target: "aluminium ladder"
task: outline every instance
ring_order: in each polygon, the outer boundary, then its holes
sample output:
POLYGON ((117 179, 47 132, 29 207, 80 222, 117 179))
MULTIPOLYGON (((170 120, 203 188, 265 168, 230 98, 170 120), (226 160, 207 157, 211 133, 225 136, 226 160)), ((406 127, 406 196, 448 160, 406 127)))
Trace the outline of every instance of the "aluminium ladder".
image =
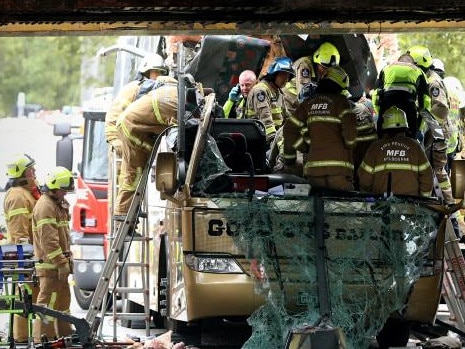
MULTIPOLYGON (((151 315, 148 285, 149 285, 149 247, 148 224, 146 207, 145 193, 149 175, 158 147, 157 141, 145 166, 135 191, 134 196, 127 214, 124 220, 117 224, 111 218, 109 242, 110 249, 90 306, 86 318, 91 325, 91 336, 95 336, 102 320, 106 316, 107 305, 109 305, 108 297, 112 297, 113 309, 112 313, 113 323, 113 340, 116 340, 117 321, 124 319, 132 321, 137 320, 144 320, 147 335, 150 334, 151 315), (128 298, 128 293, 142 293, 144 301, 144 313, 134 313, 126 312, 129 303, 128 298), (143 284, 139 287, 127 287, 125 277, 128 267, 139 268, 143 284), (128 263, 126 259, 132 242, 140 242, 141 246, 140 260, 128 263), (124 302, 123 312, 118 313, 116 302, 120 295, 124 302), (139 234, 132 234, 138 224, 142 226, 139 234), (100 318, 97 316, 101 312, 100 318)), ((117 193, 117 178, 114 174, 118 172, 118 160, 115 153, 112 157, 113 162, 110 170, 113 171, 112 182, 112 207, 117 193)))
MULTIPOLYGON (((107 297, 111 295, 112 305, 113 340, 117 339, 117 321, 127 321, 128 327, 134 324, 134 321, 143 320, 147 337, 150 333, 151 318, 149 294, 149 241, 151 240, 149 236, 148 221, 143 213, 147 211, 147 204, 146 197, 144 194, 144 199, 141 205, 141 209, 135 219, 137 223, 134 223, 133 228, 139 227, 137 236, 127 237, 125 245, 112 275, 110 283, 111 292, 106 294, 103 303, 106 306, 109 302, 107 297), (142 293, 143 311, 133 312, 129 298, 129 293, 142 293), (127 275, 133 271, 140 273, 141 285, 138 287, 128 287, 127 275), (133 242, 139 244, 140 252, 131 263, 126 261, 128 254, 134 248, 131 248, 133 242), (117 300, 121 300, 123 307, 122 312, 118 312, 117 300), (138 219, 142 221, 138 224, 138 219)), ((108 240, 113 241, 117 232, 117 227, 113 218, 114 207, 119 186, 119 178, 122 160, 112 148, 111 162, 112 163, 109 182, 111 185, 112 199, 109 207, 111 228, 108 240)), ((105 313, 102 306, 102 319, 105 313)))
POLYGON ((461 249, 450 220, 447 220, 446 231, 445 248, 444 253, 446 265, 443 282, 443 292, 442 294, 450 313, 449 322, 454 325, 451 325, 463 333, 465 330, 465 261, 461 249))

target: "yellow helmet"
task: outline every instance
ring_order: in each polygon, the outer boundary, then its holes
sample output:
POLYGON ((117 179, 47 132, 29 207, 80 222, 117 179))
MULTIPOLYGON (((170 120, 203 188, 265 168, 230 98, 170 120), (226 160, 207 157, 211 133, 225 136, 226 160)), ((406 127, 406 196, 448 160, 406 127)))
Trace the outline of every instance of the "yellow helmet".
POLYGON ((401 109, 395 106, 392 106, 384 112, 383 117, 382 129, 384 130, 391 129, 408 128, 408 124, 407 119, 405 112, 401 109))
POLYGON ((419 45, 415 45, 410 48, 407 52, 407 53, 411 55, 413 59, 415 64, 426 69, 430 68, 433 63, 433 59, 429 50, 427 47, 419 45))
POLYGON ((61 189, 67 191, 74 191, 74 179, 72 174, 66 167, 58 166, 48 174, 45 180, 45 184, 48 189, 52 190, 57 189, 61 189))
POLYGON ((17 154, 12 157, 10 161, 7 162, 7 174, 8 178, 12 179, 21 178, 24 174, 27 169, 35 165, 35 160, 30 157, 29 155, 25 154, 17 154))
POLYGON ((321 79, 328 79, 334 82, 340 86, 343 90, 347 90, 349 86, 349 77, 348 75, 343 68, 339 66, 334 66, 336 67, 329 67, 323 75, 321 79))
POLYGON ((334 66, 338 66, 340 61, 340 55, 338 49, 332 44, 328 42, 323 42, 314 53, 313 57, 313 61, 318 64, 320 64, 326 67, 334 66))

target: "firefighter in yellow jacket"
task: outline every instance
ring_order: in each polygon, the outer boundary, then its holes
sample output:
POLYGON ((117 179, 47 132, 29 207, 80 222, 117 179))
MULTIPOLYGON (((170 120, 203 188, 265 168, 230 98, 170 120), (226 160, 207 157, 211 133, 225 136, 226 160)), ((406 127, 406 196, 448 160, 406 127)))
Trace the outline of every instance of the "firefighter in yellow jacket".
POLYGON ((304 166, 303 174, 312 186, 340 190, 353 190, 353 172, 354 168, 353 161, 353 149, 356 144, 357 131, 356 126, 356 117, 346 96, 343 92, 349 88, 349 75, 340 67, 331 67, 325 73, 319 83, 314 95, 302 103, 296 111, 295 115, 292 119, 295 124, 301 127, 301 137, 294 144, 295 149, 308 153, 304 166))
MULTIPOLYGON (((115 198, 113 185, 117 182, 112 179, 119 179, 120 171, 120 162, 114 160, 114 153, 118 159, 122 157, 121 141, 118 135, 116 124, 119 117, 131 103, 147 93, 151 90, 160 86, 163 82, 156 79, 161 76, 162 77, 168 73, 168 68, 160 55, 156 54, 150 54, 143 58, 138 68, 136 79, 123 86, 121 90, 113 101, 105 117, 105 133, 106 139, 109 145, 109 161, 108 166, 110 170, 108 178, 109 182, 108 191, 108 204, 109 213, 108 217, 112 216, 114 212, 115 198)), ((113 229, 113 222, 109 219, 108 228, 113 229)))
POLYGON ((171 77, 166 76, 157 78, 163 81, 163 85, 151 91, 134 102, 125 110, 117 122, 118 135, 122 143, 122 159, 120 185, 116 200, 114 212, 115 220, 123 220, 128 211, 140 177, 152 150, 155 141, 155 137, 162 133, 167 127, 176 123, 178 104, 178 93, 177 80, 171 77))
MULTIPOLYGON (((34 245, 34 256, 43 262, 36 264, 40 290, 37 299, 37 304, 62 312, 69 313, 71 300, 70 287, 67 279, 72 270, 72 256, 70 251, 69 204, 65 197, 67 193, 74 190, 74 180, 71 172, 66 168, 58 166, 49 173, 45 179, 44 192, 34 208, 32 216, 34 245)), ((68 336, 72 334, 72 329, 69 323, 52 317, 45 319, 36 316, 33 331, 34 341, 39 342, 43 334, 49 339, 56 337, 68 336)))
POLYGON ((382 132, 382 138, 372 143, 369 148, 358 170, 358 177, 361 191, 376 194, 390 193, 397 194, 421 196, 430 196, 433 188, 433 172, 430 164, 422 147, 417 141, 405 135, 408 128, 407 118, 404 111, 392 105, 383 115, 382 132))
MULTIPOLYGON (((7 175, 9 179, 7 185, 8 189, 5 196, 3 205, 7 230, 7 242, 10 244, 33 243, 32 224, 32 212, 41 194, 37 184, 35 172, 35 161, 28 154, 16 154, 7 162, 7 175)), ((27 320, 19 315, 15 315, 13 323, 13 337, 16 342, 27 342, 29 337, 27 320)), ((32 303, 36 302, 38 291, 38 287, 31 287, 32 293, 32 303)))
POLYGON ((311 82, 316 84, 324 74, 329 67, 339 66, 340 61, 340 55, 338 50, 331 42, 323 42, 314 52, 313 56, 305 56, 298 59, 294 62, 294 65, 297 94, 299 94, 304 86, 311 82))
MULTIPOLYGON (((409 51, 414 60, 416 65, 424 71, 427 77, 428 87, 431 100, 431 114, 442 130, 444 142, 433 141, 426 131, 424 142, 426 149, 431 149, 429 155, 431 164, 442 195, 446 204, 454 204, 455 201, 452 195, 452 190, 450 180, 446 170, 447 162, 447 144, 451 134, 451 126, 449 120, 449 111, 450 107, 446 89, 442 79, 434 70, 433 59, 428 48, 424 46, 417 45, 410 48, 409 51)), ((425 130, 424 119, 420 128, 423 132, 425 130)))
POLYGON ((265 127, 266 139, 269 146, 274 139, 277 131, 283 124, 288 115, 284 102, 282 89, 294 74, 291 58, 286 57, 277 57, 269 66, 266 75, 261 78, 259 82, 255 85, 249 93, 247 99, 247 104, 246 117, 250 119, 257 119, 263 122, 265 127))
POLYGON ((143 58, 139 67, 136 79, 123 86, 121 90, 115 98, 105 116, 105 134, 107 142, 120 154, 121 150, 121 142, 118 137, 116 124, 118 119, 121 114, 137 97, 146 93, 153 89, 156 79, 160 76, 165 76, 168 72, 168 68, 160 55, 156 54, 150 54, 143 58))

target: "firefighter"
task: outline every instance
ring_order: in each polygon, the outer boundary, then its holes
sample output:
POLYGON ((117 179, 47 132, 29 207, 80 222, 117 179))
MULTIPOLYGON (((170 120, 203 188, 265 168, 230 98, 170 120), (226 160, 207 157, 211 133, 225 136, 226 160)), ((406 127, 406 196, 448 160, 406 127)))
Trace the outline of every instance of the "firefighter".
MULTIPOLYGON (((113 176, 117 179, 120 173, 120 162, 114 163, 113 153, 116 153, 116 158, 121 158, 121 141, 118 137, 116 126, 118 118, 128 106, 131 103, 153 89, 164 83, 157 78, 167 75, 168 69, 162 57, 157 54, 150 54, 143 58, 138 68, 136 79, 125 85, 114 100, 107 113, 105 119, 105 134, 109 147, 109 168, 114 171, 109 171, 108 202, 109 218, 113 214, 114 204, 114 190, 113 185, 114 183, 113 176)), ((110 220, 107 225, 113 230, 113 225, 110 220)))
MULTIPOLYGON (((32 224, 32 212, 35 205, 41 194, 37 182, 35 171, 35 160, 26 154, 16 154, 7 162, 8 189, 5 195, 3 204, 7 231, 7 244, 33 243, 32 224)), ((27 319, 21 316, 15 314, 13 322, 13 337, 16 342, 22 343, 28 341, 29 333, 29 329, 27 319)), ((39 288, 31 285, 32 295, 32 302, 36 303, 39 288)))
POLYGON ((269 66, 267 72, 253 88, 249 93, 247 99, 247 107, 246 114, 247 118, 256 119, 262 121, 265 127, 266 139, 269 146, 273 140, 279 127, 280 128, 287 117, 287 112, 285 107, 283 94, 281 90, 294 74, 291 58, 286 57, 277 57, 269 66))
POLYGON ((297 93, 300 94, 304 86, 310 83, 316 84, 324 74, 326 70, 330 67, 338 66, 340 62, 340 55, 338 49, 331 42, 323 42, 315 51, 312 57, 308 56, 302 57, 295 61, 294 65, 297 93))
POLYGON ((239 83, 231 89, 228 98, 223 107, 224 114, 225 118, 235 118, 240 119, 244 118, 245 109, 246 105, 247 97, 250 91, 255 84, 257 80, 256 74, 250 70, 244 70, 239 76, 239 83))
POLYGON ((302 103, 297 109, 295 115, 291 120, 301 128, 301 136, 294 144, 295 148, 303 153, 308 152, 304 166, 303 176, 307 178, 312 187, 319 187, 340 190, 353 190, 353 149, 356 144, 356 117, 346 96, 343 92, 349 88, 349 76, 340 66, 328 68, 319 83, 314 95, 302 103))
POLYGON ((455 91, 449 91, 444 81, 445 75, 445 67, 443 62, 437 58, 433 58, 433 64, 432 69, 437 73, 442 80, 442 83, 449 107, 449 111, 448 115, 447 122, 443 123, 443 132, 448 135, 447 142, 447 160, 446 171, 450 176, 450 166, 454 158, 459 147, 459 134, 458 109, 456 100, 454 99, 453 92, 455 91))
MULTIPOLYGON (((357 128, 356 146, 353 153, 354 157, 354 173, 355 175, 371 143, 378 139, 378 136, 374 119, 374 111, 370 100, 363 96, 359 101, 354 103, 353 108, 357 121, 357 128)), ((356 190, 359 190, 358 177, 354 175, 354 186, 356 190)))
POLYGON ((105 134, 107 142, 116 150, 119 155, 121 155, 121 144, 118 136, 116 127, 117 119, 128 106, 131 103, 135 100, 137 96, 148 92, 152 89, 156 79, 160 76, 165 76, 168 72, 168 68, 160 55, 156 54, 152 54, 144 57, 144 58, 138 68, 138 72, 136 79, 123 86, 121 90, 115 98, 105 117, 105 134))
MULTIPOLYGON (((433 59, 428 48, 424 46, 417 45, 412 47, 407 51, 413 58, 416 65, 420 67, 425 73, 427 77, 429 93, 431 100, 431 114, 434 119, 441 127, 444 141, 438 141, 434 140, 431 134, 425 134, 424 139, 425 148, 431 150, 428 153, 430 160, 441 194, 446 204, 451 205, 455 203, 452 193, 450 180, 446 170, 447 162, 447 143, 451 133, 449 119, 449 102, 445 86, 440 76, 434 70, 433 59)), ((423 122, 421 127, 426 133, 425 122, 423 122)))
MULTIPOLYGON (((69 204, 65 197, 67 193, 74 190, 74 180, 71 172, 64 167, 58 166, 49 173, 45 180, 44 191, 33 210, 32 217, 34 256, 42 262, 35 265, 39 279, 39 293, 37 297, 37 304, 52 309, 66 313, 70 312, 71 295, 68 281, 68 277, 72 270, 73 263, 70 248, 70 232, 69 223, 70 219, 69 204)), ((50 340, 56 337, 69 336, 73 333, 70 323, 52 317, 45 319, 36 317, 33 330, 34 341, 39 343, 43 334, 50 340)))
POLYGON ((124 220, 129 208, 138 183, 141 175, 154 146, 155 138, 164 131, 167 127, 176 123, 178 104, 178 94, 177 79, 167 76, 157 78, 164 83, 159 87, 151 91, 129 105, 121 115, 117 122, 118 136, 122 144, 122 159, 120 183, 120 187, 118 191, 114 211, 114 218, 118 221, 124 220))
MULTIPOLYGON (((431 104, 426 77, 423 71, 415 65, 413 57, 409 54, 404 54, 399 57, 398 61, 387 65, 380 73, 376 83, 376 89, 372 95, 373 105, 377 114, 382 116, 387 109, 394 105, 401 109, 406 113, 409 127, 407 133, 411 138, 416 138, 420 123, 419 118, 418 109, 430 109, 431 104)), ((378 135, 380 136, 382 132, 382 117, 378 117, 377 123, 378 135)))
POLYGON ((300 128, 289 119, 296 114, 294 113, 299 105, 295 76, 283 87, 284 101, 289 117, 284 123, 271 147, 272 153, 270 156, 270 166, 275 173, 289 173, 301 176, 303 168, 303 153, 297 152, 293 146, 293 140, 297 139, 300 135, 300 128), (283 145, 278 150, 278 143, 283 145), (282 137, 286 134, 286 138, 282 137))
POLYGON ((382 138, 372 143, 369 148, 357 172, 361 191, 376 194, 390 193, 397 194, 421 196, 430 196, 433 188, 433 171, 424 151, 419 142, 405 135, 408 128, 408 123, 406 113, 402 110, 395 106, 391 106, 383 115, 382 132, 382 138))

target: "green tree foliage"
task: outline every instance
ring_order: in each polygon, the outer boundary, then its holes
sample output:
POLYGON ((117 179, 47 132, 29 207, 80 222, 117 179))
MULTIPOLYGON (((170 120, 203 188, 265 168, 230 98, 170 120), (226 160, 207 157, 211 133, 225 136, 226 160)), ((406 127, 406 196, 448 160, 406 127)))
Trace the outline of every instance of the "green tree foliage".
POLYGON ((92 78, 93 74, 83 74, 81 68, 85 60, 96 59, 95 55, 100 47, 116 43, 117 37, 96 37, 61 36, 57 37, 0 37, 0 64, 2 68, 2 88, 0 92, 0 117, 11 115, 15 107, 19 92, 24 92, 26 96, 26 103, 43 105, 47 110, 60 109, 65 105, 81 105, 81 91, 86 88, 108 86, 111 82, 114 67, 105 62, 105 64, 97 65, 97 77, 101 76, 101 79, 92 78))
POLYGON ((465 65, 463 64, 464 58, 462 48, 463 43, 465 39, 465 33, 459 32, 441 32, 437 33, 429 32, 425 32, 421 33, 398 34, 399 48, 401 52, 406 52, 408 48, 414 45, 422 45, 428 47, 433 57, 441 59, 444 63, 446 76, 456 76, 464 85, 465 81, 465 65))

